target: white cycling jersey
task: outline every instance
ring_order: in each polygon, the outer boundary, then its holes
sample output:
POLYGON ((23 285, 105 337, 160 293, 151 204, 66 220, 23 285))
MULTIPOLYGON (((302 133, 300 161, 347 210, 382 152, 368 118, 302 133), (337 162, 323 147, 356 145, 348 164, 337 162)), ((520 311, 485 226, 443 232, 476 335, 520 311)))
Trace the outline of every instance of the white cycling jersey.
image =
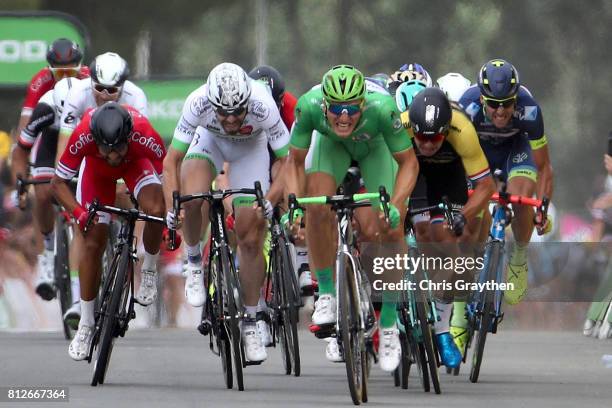
POLYGON ((289 132, 282 120, 274 100, 264 84, 257 81, 251 81, 252 89, 248 104, 247 113, 238 133, 230 135, 226 133, 217 118, 212 106, 207 97, 207 84, 203 85, 190 94, 184 104, 182 115, 175 129, 172 146, 179 151, 186 152, 193 140, 196 129, 201 127, 207 130, 209 134, 228 142, 239 143, 248 141, 255 138, 265 138, 277 155, 286 153, 290 137, 289 132))
MULTIPOLYGON (((88 109, 97 107, 95 100, 92 81, 90 77, 75 82, 66 99, 61 117, 60 128, 60 132, 70 134, 75 129, 84 113, 88 109)), ((121 104, 127 104, 138 110, 142 114, 147 117, 147 99, 143 90, 139 87, 130 81, 126 80, 123 85, 120 96, 117 102, 121 104)))

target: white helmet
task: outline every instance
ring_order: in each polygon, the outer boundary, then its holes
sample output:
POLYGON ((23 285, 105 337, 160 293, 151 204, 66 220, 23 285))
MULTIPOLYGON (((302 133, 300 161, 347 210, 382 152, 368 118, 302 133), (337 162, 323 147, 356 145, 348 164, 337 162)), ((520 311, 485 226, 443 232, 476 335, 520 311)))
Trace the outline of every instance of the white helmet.
POLYGON ((462 75, 458 73, 447 73, 447 74, 437 79, 437 84, 440 89, 443 90, 450 100, 454 102, 458 102, 461 97, 466 90, 471 86, 471 82, 466 78, 462 75))
POLYGON ((121 87, 129 75, 129 69, 126 61, 116 53, 108 52, 96 57, 90 65, 90 74, 93 81, 104 86, 112 86, 121 87))
POLYGON ((251 92, 251 80, 243 69, 238 65, 231 63, 223 63, 216 66, 210 73, 207 80, 207 96, 210 102, 216 107, 230 112, 245 106, 248 102, 251 92))
POLYGON ((75 79, 69 77, 63 79, 56 83, 53 89, 53 100, 56 112, 61 113, 63 109, 64 103, 70 90, 75 83, 75 79))

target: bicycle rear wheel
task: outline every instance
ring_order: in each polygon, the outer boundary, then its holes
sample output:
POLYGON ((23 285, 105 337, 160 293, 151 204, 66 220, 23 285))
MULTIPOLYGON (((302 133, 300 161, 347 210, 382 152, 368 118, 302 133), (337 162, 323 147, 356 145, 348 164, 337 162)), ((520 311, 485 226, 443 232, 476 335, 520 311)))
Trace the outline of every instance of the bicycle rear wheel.
POLYGON ((66 229, 66 221, 64 215, 60 213, 56 215, 55 228, 55 247, 54 270, 55 280, 60 304, 63 328, 65 337, 68 341, 73 337, 75 332, 67 325, 63 318, 64 314, 71 306, 73 302, 71 290, 71 283, 69 261, 69 250, 68 235, 66 229))
POLYGON ((339 303, 339 320, 340 326, 339 330, 341 343, 345 361, 348 383, 352 401, 356 405, 360 405, 362 401, 363 382, 362 351, 365 350, 364 344, 363 333, 360 329, 360 306, 356 297, 356 290, 353 279, 355 272, 352 264, 347 258, 346 254, 340 254, 337 265, 337 274, 339 293, 337 294, 339 303))
POLYGON ((112 262, 116 267, 116 271, 111 271, 108 276, 111 280, 102 302, 100 320, 101 318, 100 336, 100 340, 96 358, 94 365, 94 374, 91 385, 103 384, 113 349, 114 341, 118 333, 119 315, 120 304, 125 290, 129 290, 129 282, 127 278, 127 274, 129 266, 130 258, 129 248, 125 245, 121 253, 118 263, 112 262))
MULTIPOLYGON (((482 309, 478 320, 477 318, 478 325, 476 329, 477 331, 474 336, 475 344, 475 348, 472 357, 472 364, 470 374, 470 381, 475 384, 478 380, 480 371, 484 355, 484 350, 488 332, 491 327, 494 313, 493 300, 494 291, 488 290, 484 290, 481 296, 480 304, 482 309)), ((487 267, 485 281, 490 280, 498 267, 499 262, 504 261, 500 258, 501 248, 499 242, 495 241, 490 243, 489 248, 490 252, 488 257, 489 261, 487 267)))
POLYGON ((292 362, 287 330, 285 319, 286 309, 284 285, 282 277, 282 264, 279 246, 277 245, 273 247, 270 257, 270 276, 272 287, 272 296, 271 307, 273 311, 273 317, 272 321, 273 329, 273 334, 275 337, 275 345, 277 342, 280 346, 281 356, 285 375, 290 375, 292 371, 292 362))

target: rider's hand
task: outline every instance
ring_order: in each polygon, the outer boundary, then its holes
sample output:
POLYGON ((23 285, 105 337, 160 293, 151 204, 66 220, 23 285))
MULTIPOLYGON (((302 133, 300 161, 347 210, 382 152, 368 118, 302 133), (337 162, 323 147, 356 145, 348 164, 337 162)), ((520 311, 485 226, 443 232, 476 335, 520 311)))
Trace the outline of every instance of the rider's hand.
MULTIPOLYGON (((271 220, 273 215, 274 206, 273 205, 269 200, 265 199, 264 198, 263 203, 264 204, 262 208, 263 214, 266 219, 271 220)), ((257 202, 255 202, 253 207, 254 209, 258 208, 258 206, 257 202)))
MULTIPOLYGON (((394 229, 398 227, 400 220, 400 213, 397 207, 391 203, 388 204, 389 212, 389 225, 391 229, 394 229)), ((384 212, 382 212, 379 217, 380 218, 384 220, 384 212)), ((383 206, 381 202, 380 207, 381 211, 383 211, 383 206)))
POLYGON ((535 217, 536 230, 537 230, 538 235, 543 235, 548 233, 552 230, 553 224, 553 219, 550 214, 547 214, 546 219, 542 221, 542 214, 538 212, 535 217))
POLYGON ((612 156, 605 154, 604 157, 604 164, 607 171, 609 175, 612 175, 612 156))
MULTIPOLYGON (((89 216, 89 212, 82 207, 78 206, 73 210, 72 214, 79 228, 82 232, 85 232, 85 228, 87 227, 87 221, 89 216)), ((97 220, 97 215, 92 222, 92 224, 96 222, 97 220)))
POLYGON ((180 218, 176 216, 176 214, 172 211, 167 211, 166 220, 166 224, 167 228, 172 230, 176 230, 180 228, 180 218))
POLYGON ((461 213, 460 213, 453 215, 452 228, 452 229, 454 233, 457 237, 462 235, 463 231, 464 228, 466 224, 466 220, 465 216, 461 213))

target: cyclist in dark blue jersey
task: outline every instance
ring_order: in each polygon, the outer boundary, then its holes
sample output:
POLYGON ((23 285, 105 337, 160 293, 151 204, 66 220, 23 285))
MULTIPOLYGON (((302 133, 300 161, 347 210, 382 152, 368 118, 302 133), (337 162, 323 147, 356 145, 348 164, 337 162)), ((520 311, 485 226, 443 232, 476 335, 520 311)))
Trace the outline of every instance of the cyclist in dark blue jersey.
MULTIPOLYGON (((500 59, 494 59, 483 65, 478 75, 478 84, 471 87, 462 95, 459 102, 471 119, 478 133, 481 145, 492 169, 501 169, 508 178, 508 193, 531 197, 535 192, 538 198, 551 197, 553 188, 553 175, 544 128, 541 109, 527 88, 520 84, 518 72, 512 64, 500 59)), ((534 214, 532 208, 527 206, 514 206, 514 218, 512 226, 516 243, 510 257, 507 281, 514 284, 514 290, 505 291, 505 297, 508 303, 513 304, 520 302, 527 292, 527 273, 526 250, 535 222, 539 235, 549 231, 552 225, 552 219, 544 219, 541 213, 534 214)))

